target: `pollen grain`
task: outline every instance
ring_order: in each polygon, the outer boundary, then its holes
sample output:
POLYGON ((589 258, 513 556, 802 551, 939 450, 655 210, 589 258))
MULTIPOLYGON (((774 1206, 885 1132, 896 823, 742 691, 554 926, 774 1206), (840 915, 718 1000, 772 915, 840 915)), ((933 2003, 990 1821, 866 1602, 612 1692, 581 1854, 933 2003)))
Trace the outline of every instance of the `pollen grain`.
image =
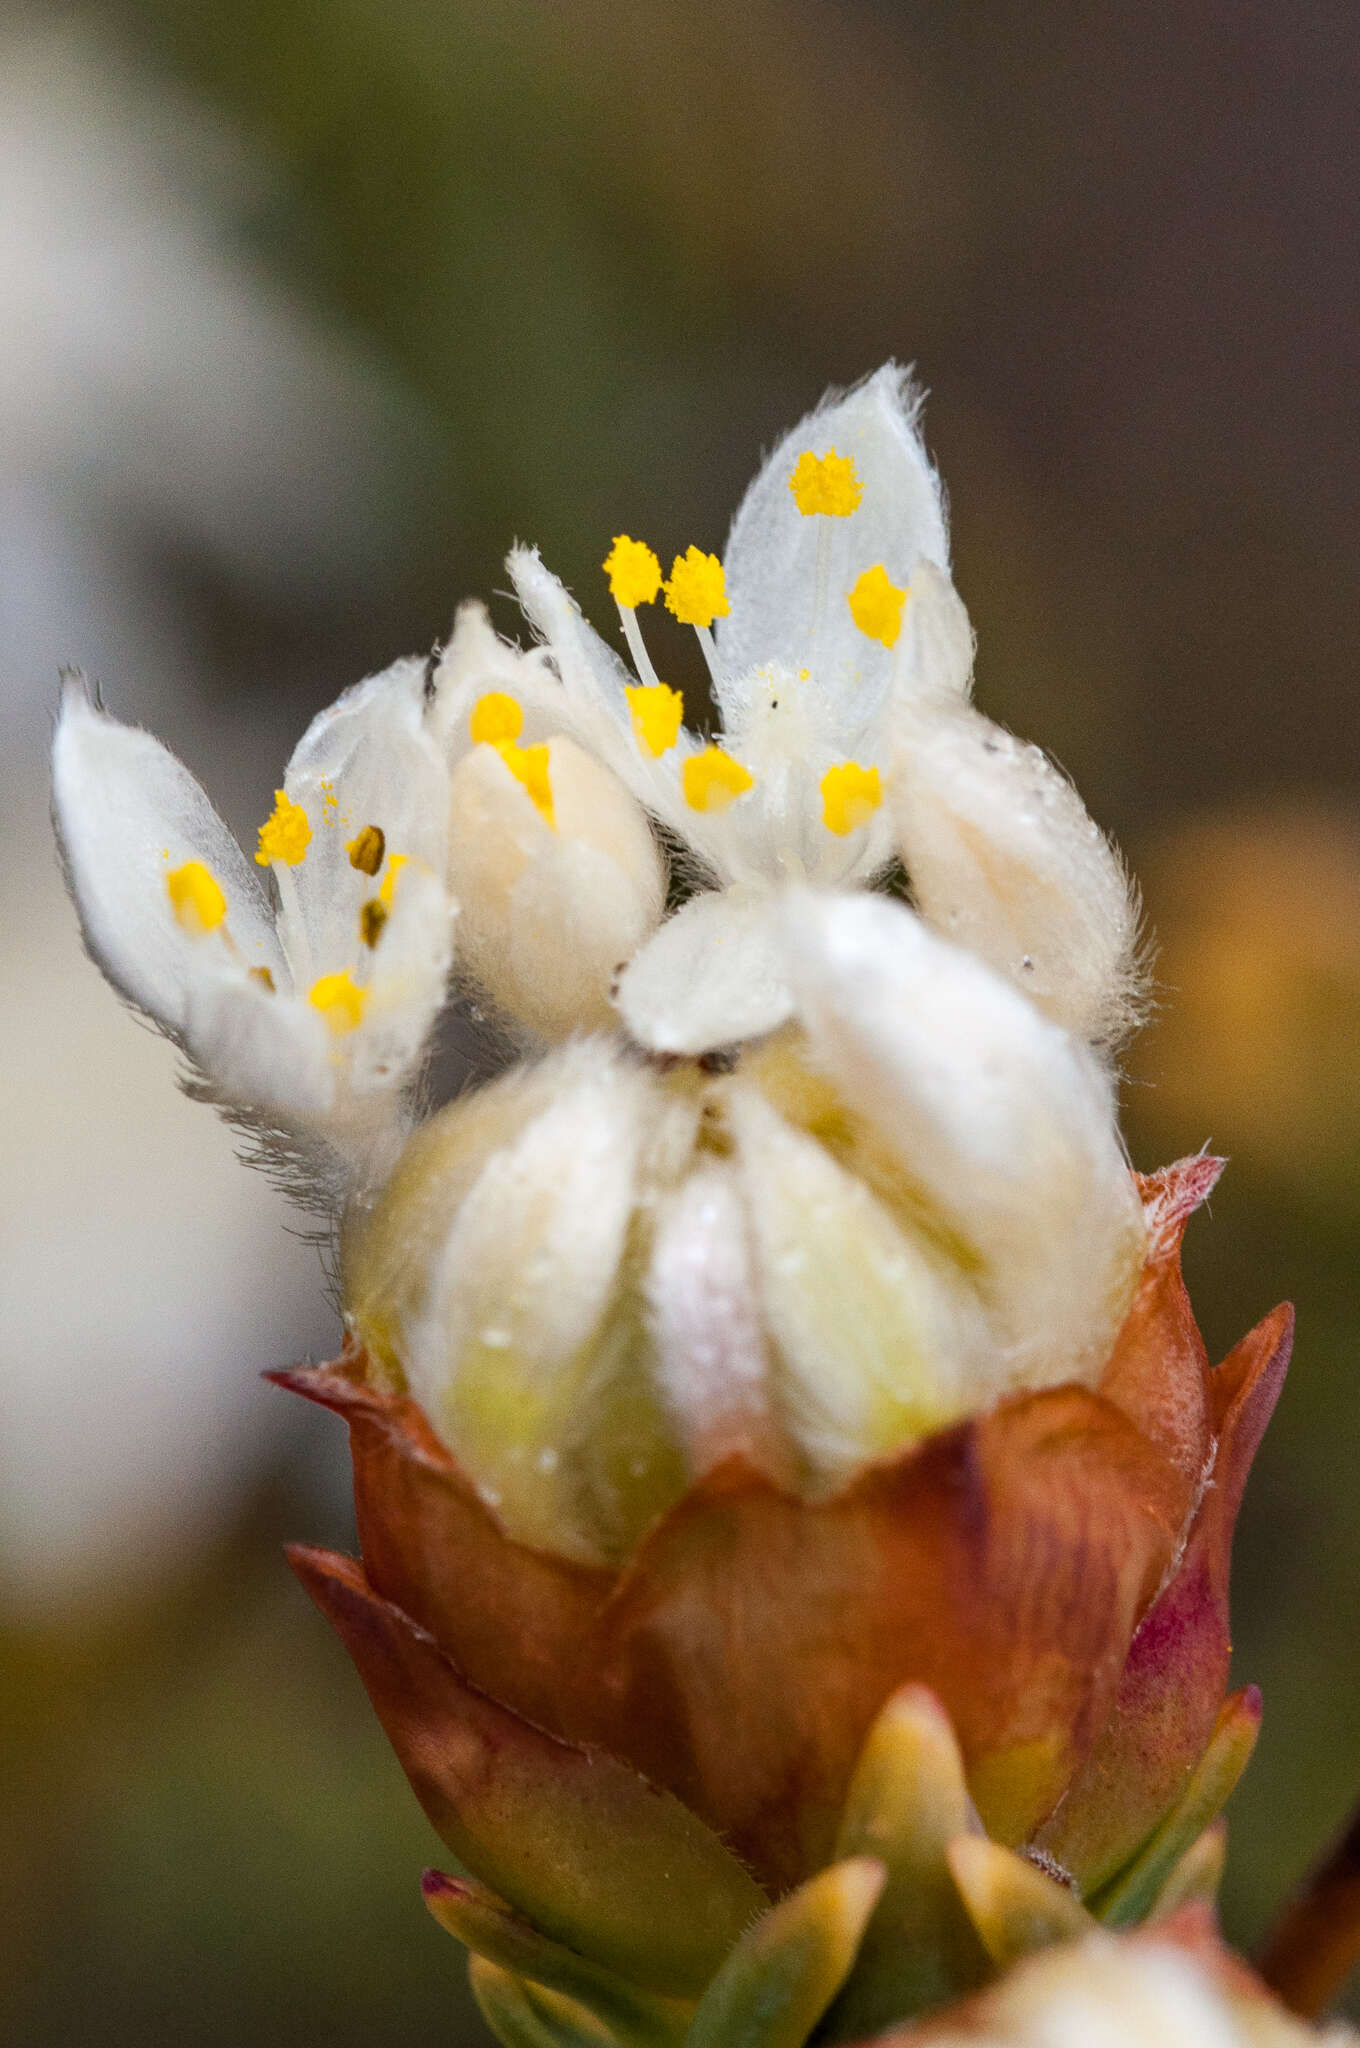
POLYGON ((882 804, 881 778, 877 766, 866 768, 851 760, 827 769, 821 781, 824 823, 829 831, 838 836, 846 836, 866 823, 882 804))
POLYGON ((844 517, 854 512, 860 504, 864 487, 857 474, 853 458, 838 455, 833 446, 824 457, 818 457, 810 450, 803 451, 788 480, 800 514, 844 517))
POLYGON ((654 685, 624 686, 635 736, 639 749, 644 749, 654 757, 659 757, 676 744, 683 717, 683 699, 681 693, 668 685, 660 683, 654 685))
POLYGON ((848 595, 847 600, 854 623, 868 637, 891 649, 900 635, 903 612, 909 593, 908 588, 895 586, 882 564, 876 564, 863 572, 848 595))
POLYGON ((202 862, 191 860, 165 875, 166 888, 175 917, 181 928, 196 936, 219 929, 225 919, 227 907, 224 892, 209 868, 202 862))
POLYGON ((655 601, 662 583, 660 563, 655 553, 647 544, 624 535, 614 536, 611 550, 602 565, 609 579, 611 595, 619 605, 627 609, 635 609, 638 605, 655 601))
POLYGON ((313 835, 305 807, 292 801, 282 788, 275 791, 275 807, 269 819, 259 828, 259 843, 255 858, 257 864, 266 867, 277 861, 295 867, 304 860, 313 835))
POLYGON ((727 616, 730 609, 726 593, 724 568, 718 557, 691 545, 683 556, 675 556, 665 590, 665 606, 681 623, 704 629, 710 628, 716 618, 727 616))
POLYGON ((681 773, 682 785, 686 801, 694 811, 709 814, 721 813, 753 786, 754 778, 745 766, 721 748, 711 746, 685 760, 681 773))

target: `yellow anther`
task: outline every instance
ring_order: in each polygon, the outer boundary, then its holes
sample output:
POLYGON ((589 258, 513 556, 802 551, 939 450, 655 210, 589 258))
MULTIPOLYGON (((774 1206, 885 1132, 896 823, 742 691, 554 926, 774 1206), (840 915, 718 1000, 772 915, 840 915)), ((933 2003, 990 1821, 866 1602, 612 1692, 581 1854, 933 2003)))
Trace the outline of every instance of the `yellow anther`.
POLYGON ((864 488, 856 473, 853 457, 840 457, 832 446, 825 457, 819 458, 809 449, 802 453, 788 480, 799 511, 804 516, 819 514, 842 517, 853 513, 861 501, 864 488))
POLYGON ((549 769, 549 749, 547 743, 540 743, 526 748, 521 748, 512 744, 502 744, 496 749, 510 772, 527 792, 547 824, 555 827, 554 808, 549 769))
POLYGON ((844 837, 866 823, 882 803, 881 777, 877 767, 864 768, 852 760, 829 768, 820 782, 824 821, 828 831, 844 837))
POLYGON ((900 633, 904 606, 909 593, 907 588, 894 585, 882 564, 877 564, 862 573, 847 598, 854 622, 861 631, 887 648, 894 647, 900 633))
POLYGON ((270 993, 275 992, 275 982, 271 969, 264 965, 258 965, 248 969, 248 977, 270 993))
POLYGON ((517 740, 523 725, 523 709, 515 698, 504 692, 491 692, 478 699, 471 713, 469 723, 470 736, 474 743, 497 745, 517 740))
POLYGON ((214 931, 224 922, 227 908, 225 895, 216 879, 204 863, 192 860, 165 875, 166 888, 176 920, 184 930, 196 935, 214 931))
POLYGON ((376 825, 370 824, 364 826, 352 841, 346 842, 346 851, 353 868, 371 877, 377 874, 384 858, 386 842, 383 829, 376 825))
POLYGON ((602 565, 609 579, 611 595, 619 605, 629 609, 655 601, 662 582, 660 563, 654 551, 646 544, 624 535, 614 536, 612 549, 602 565))
POLYGON ((658 758, 676 743, 683 716, 683 699, 681 693, 667 684, 624 686, 637 745, 658 758))
POLYGON ((684 795, 691 808, 702 813, 719 813, 725 811, 736 799, 753 786, 754 777, 740 762, 719 747, 711 746, 684 761, 681 777, 684 795))
POLYGON ((729 612, 722 562, 714 555, 705 553, 692 544, 683 556, 676 556, 665 589, 665 605, 681 623, 708 629, 717 617, 727 616, 729 612))
POLYGON ((348 970, 321 976, 311 987, 310 1001, 323 1015, 332 1033, 338 1036, 353 1031, 361 1022, 368 992, 355 983, 348 970))
POLYGON ((370 949, 376 946, 390 914, 388 906, 379 897, 368 900, 360 907, 359 930, 362 943, 370 949))
POLYGON ((275 791, 275 809, 259 832, 259 843, 255 858, 258 865, 267 866, 276 861, 295 867, 303 861, 312 838, 311 826, 305 809, 292 801, 281 788, 275 791))
POLYGON ((386 910, 391 909, 395 892, 398 875, 407 863, 409 856, 393 852, 388 863, 388 870, 379 890, 379 900, 386 910))

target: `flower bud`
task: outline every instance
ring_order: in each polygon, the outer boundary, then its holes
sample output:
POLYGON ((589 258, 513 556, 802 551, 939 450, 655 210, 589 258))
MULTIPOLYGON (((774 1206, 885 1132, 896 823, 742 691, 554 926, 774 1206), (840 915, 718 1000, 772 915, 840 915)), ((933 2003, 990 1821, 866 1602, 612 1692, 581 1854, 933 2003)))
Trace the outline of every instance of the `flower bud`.
POLYGON ((665 892, 660 858, 644 811, 609 769, 573 740, 559 733, 531 748, 474 745, 452 772, 448 879, 461 911, 462 962, 497 1004, 549 1040, 610 1022, 609 994, 619 966, 632 956, 660 916, 665 892), (507 762, 506 754, 541 756, 541 782, 530 788, 507 762))
POLYGON ((896 750, 890 786, 895 828, 915 900, 929 923, 1012 980, 1049 1016, 1077 1035, 1106 1044, 1122 1036, 1138 1014, 1137 903, 1118 857, 1086 811, 1075 789, 1039 748, 1020 741, 963 704, 904 701, 895 719, 896 750))

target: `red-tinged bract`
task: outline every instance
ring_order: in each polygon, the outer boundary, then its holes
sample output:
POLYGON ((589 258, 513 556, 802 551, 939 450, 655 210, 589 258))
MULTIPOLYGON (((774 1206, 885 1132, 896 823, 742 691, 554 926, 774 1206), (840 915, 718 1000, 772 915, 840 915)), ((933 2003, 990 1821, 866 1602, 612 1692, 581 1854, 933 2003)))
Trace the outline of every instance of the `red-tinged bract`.
POLYGON ((495 1702, 499 1741, 562 1745, 561 1758, 610 1757, 635 1781, 671 1793, 769 1896, 779 1896, 828 1862, 855 1757, 886 1699, 908 1681, 930 1686, 953 1717, 982 1823, 998 1841, 1044 1847, 1089 1895, 1127 1865, 1185 1789, 1222 1706, 1228 1654, 1227 1576, 1232 1527, 1249 1464, 1283 1377, 1291 1332, 1288 1310, 1277 1310, 1212 1371, 1181 1281, 1179 1251, 1186 1220, 1216 1179, 1217 1162, 1196 1158, 1143 1181, 1150 1251, 1138 1292, 1100 1385, 1026 1393, 863 1470, 836 1499, 809 1505, 735 1457, 709 1472, 651 1529, 620 1571, 590 1568, 511 1542, 413 1402, 368 1386, 358 1349, 331 1367, 280 1375, 284 1383, 343 1415, 350 1427, 362 1565, 302 1551, 297 1568, 345 1639, 409 1776, 458 1856, 512 1900, 504 1866, 477 1869, 478 1844, 448 1816, 465 1804, 468 1702, 495 1702))

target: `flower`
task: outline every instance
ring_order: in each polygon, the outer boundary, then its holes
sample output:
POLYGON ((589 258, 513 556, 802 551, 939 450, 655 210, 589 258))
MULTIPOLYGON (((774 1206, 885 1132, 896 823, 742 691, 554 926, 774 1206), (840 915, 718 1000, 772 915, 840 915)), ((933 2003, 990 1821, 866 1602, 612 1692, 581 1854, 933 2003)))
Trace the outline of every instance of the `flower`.
POLYGON ((455 789, 450 883, 464 907, 463 964, 512 1018, 547 1040, 618 1019, 639 1046, 691 1057, 772 1030, 794 1014, 785 902, 791 888, 848 890, 882 883, 904 863, 918 911, 932 929, 959 940, 1074 1034, 1108 1046, 1136 1013, 1136 907, 1118 860, 1054 765, 968 708, 972 632, 950 579, 942 493, 918 434, 918 397, 892 364, 844 397, 825 404, 782 441, 745 496, 721 560, 690 545, 663 586, 668 609, 696 629, 710 671, 721 731, 708 741, 683 728, 680 694, 656 676, 637 615, 663 589, 659 557, 645 542, 617 535, 604 563, 636 674, 599 638, 533 549, 515 549, 507 568, 540 647, 529 656, 498 641, 480 607, 464 608, 436 678, 432 725, 448 751, 455 789), (687 901, 664 921, 665 882, 647 816, 667 835, 687 901), (514 707, 513 752, 479 734, 484 700, 514 707), (538 754, 553 804, 527 802, 523 756, 538 754))
POLYGON ((299 1548, 293 1563, 346 1642, 413 1785, 468 1875, 434 1882, 431 1905, 479 1953, 478 1996, 506 2040, 579 2039, 564 1997, 614 2040, 801 2043, 819 2022, 848 2040, 983 1982, 1015 1920, 1053 1940, 1138 1922, 1206 1879, 1214 1820, 1253 1747, 1260 1700, 1226 1687, 1228 1556, 1241 1487, 1288 1359, 1289 1312, 1277 1310, 1212 1373, 1180 1280, 1180 1237, 1219 1169, 1203 1157, 1138 1182, 1120 1145, 1110 1050, 1134 1015, 1137 906, 1118 860, 1055 768, 970 709, 971 632, 949 578, 942 505, 905 380, 891 366, 796 428, 754 482, 721 559, 690 545, 666 578, 650 545, 618 534, 605 561, 636 673, 624 669, 531 550, 509 566, 540 646, 510 647, 471 606, 430 675, 401 662, 321 714, 292 760, 255 854, 276 880, 278 922, 194 783, 159 746, 68 694, 56 749, 57 814, 89 944, 114 983, 180 1041, 216 1101, 297 1146, 318 1137, 335 1153, 347 1350, 335 1366, 280 1377, 349 1422, 362 1562, 299 1548), (461 966, 535 1054, 406 1134, 405 1096, 441 999, 456 905, 461 966), (648 659, 635 611, 662 591, 708 659, 722 731, 696 737, 648 659), (771 1981, 792 2017, 766 2025, 771 1981))
POLYGON ((447 773, 425 729, 421 663, 406 661, 352 689, 314 720, 294 753, 254 857, 275 878, 273 905, 194 778, 155 738, 108 717, 76 678, 66 685, 53 749, 54 804, 61 845, 89 950, 115 987, 183 1049, 197 1090, 259 1136, 275 1162, 296 1156, 324 1179, 317 1199, 333 1207, 338 1191, 388 1165, 408 1125, 403 1102, 443 998, 450 959, 451 909, 446 887, 447 773))

